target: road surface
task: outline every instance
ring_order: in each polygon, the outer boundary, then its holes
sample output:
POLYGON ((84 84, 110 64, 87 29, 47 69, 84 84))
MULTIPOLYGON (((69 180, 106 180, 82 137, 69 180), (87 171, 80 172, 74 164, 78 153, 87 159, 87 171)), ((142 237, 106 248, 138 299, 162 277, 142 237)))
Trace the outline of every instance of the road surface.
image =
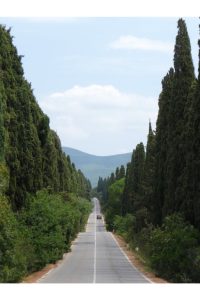
POLYGON ((128 259, 125 253, 121 250, 112 233, 106 231, 103 220, 96 219, 96 215, 100 213, 100 207, 98 199, 93 198, 94 206, 93 211, 90 215, 87 223, 86 232, 79 233, 78 237, 73 243, 71 252, 67 254, 62 263, 56 268, 52 270, 37 281, 40 283, 149 283, 150 281, 135 268, 128 259))

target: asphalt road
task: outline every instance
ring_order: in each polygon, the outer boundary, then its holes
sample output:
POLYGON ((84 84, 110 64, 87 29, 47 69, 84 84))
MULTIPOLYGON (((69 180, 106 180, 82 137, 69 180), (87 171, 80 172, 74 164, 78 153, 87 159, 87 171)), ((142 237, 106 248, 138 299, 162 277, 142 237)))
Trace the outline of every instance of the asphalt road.
POLYGON ((116 241, 112 233, 106 231, 103 220, 97 220, 96 215, 100 213, 99 199, 93 198, 94 206, 93 212, 90 214, 85 232, 80 233, 72 246, 72 251, 68 253, 61 264, 56 268, 52 270, 37 281, 40 283, 149 283, 150 281, 141 274, 131 263, 116 241))

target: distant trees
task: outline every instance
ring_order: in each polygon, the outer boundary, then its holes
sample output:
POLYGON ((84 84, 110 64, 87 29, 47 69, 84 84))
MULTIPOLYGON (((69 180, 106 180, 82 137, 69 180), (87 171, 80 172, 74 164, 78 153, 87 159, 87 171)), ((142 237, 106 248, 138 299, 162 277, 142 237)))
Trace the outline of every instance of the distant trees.
POLYGON ((104 179, 100 177, 99 178, 97 188, 97 192, 100 197, 101 202, 104 213, 105 211, 107 226, 108 230, 113 230, 114 220, 115 215, 120 215, 120 217, 123 213, 123 194, 125 178, 125 168, 122 164, 121 167, 117 167, 115 171, 115 173, 111 173, 110 177, 108 177, 104 179))

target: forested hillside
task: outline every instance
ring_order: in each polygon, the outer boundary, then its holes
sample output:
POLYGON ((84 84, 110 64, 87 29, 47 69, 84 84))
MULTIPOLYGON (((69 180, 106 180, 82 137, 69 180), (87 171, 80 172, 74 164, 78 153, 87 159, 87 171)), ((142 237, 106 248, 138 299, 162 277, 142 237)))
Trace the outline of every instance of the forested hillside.
POLYGON ((14 282, 20 280, 22 276, 62 257, 63 252, 70 248, 70 243, 76 234, 84 225, 90 210, 89 195, 91 187, 89 182, 84 176, 80 170, 77 170, 70 160, 70 156, 66 157, 62 150, 59 138, 55 132, 50 129, 48 116, 43 113, 36 101, 30 83, 25 80, 21 61, 23 56, 18 55, 17 50, 13 44, 10 30, 0 25, 0 156, 0 282, 14 282))
POLYGON ((200 276, 200 172, 200 67, 198 78, 195 77, 194 68, 192 59, 190 42, 185 21, 181 18, 178 22, 178 30, 174 50, 174 65, 168 72, 162 81, 162 90, 159 96, 159 110, 155 132, 153 131, 150 123, 146 147, 141 143, 137 145, 133 153, 131 162, 127 165, 125 177, 121 179, 111 176, 105 180, 99 179, 97 190, 101 194, 107 225, 110 230, 114 230, 125 237, 128 242, 157 274, 173 282, 200 282, 200 276))
POLYGON ((124 165, 129 161, 131 157, 131 153, 127 153, 115 155, 105 156, 98 156, 89 154, 72 148, 67 147, 63 147, 63 149, 66 155, 70 155, 71 160, 75 165, 76 167, 81 169, 85 176, 90 180, 92 187, 93 187, 97 186, 98 178, 101 177, 105 177, 109 176, 112 171, 119 165, 124 165))

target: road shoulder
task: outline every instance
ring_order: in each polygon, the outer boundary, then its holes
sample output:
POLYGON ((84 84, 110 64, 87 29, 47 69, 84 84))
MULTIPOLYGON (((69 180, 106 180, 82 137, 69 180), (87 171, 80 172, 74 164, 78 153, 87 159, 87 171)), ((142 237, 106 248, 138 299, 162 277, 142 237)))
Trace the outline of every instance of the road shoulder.
POLYGON ((62 259, 57 261, 54 263, 46 265, 44 268, 38 271, 32 273, 24 278, 23 279, 21 283, 37 283, 40 279, 44 277, 51 271, 56 268, 63 262, 67 255, 68 255, 72 252, 68 252, 64 254, 62 259))
POLYGON ((156 276, 153 272, 147 271, 144 264, 137 256, 134 252, 134 251, 129 249, 127 244, 123 238, 115 233, 113 233, 113 235, 117 241, 119 245, 124 252, 127 256, 133 265, 146 277, 153 283, 170 283, 165 280, 156 276))

